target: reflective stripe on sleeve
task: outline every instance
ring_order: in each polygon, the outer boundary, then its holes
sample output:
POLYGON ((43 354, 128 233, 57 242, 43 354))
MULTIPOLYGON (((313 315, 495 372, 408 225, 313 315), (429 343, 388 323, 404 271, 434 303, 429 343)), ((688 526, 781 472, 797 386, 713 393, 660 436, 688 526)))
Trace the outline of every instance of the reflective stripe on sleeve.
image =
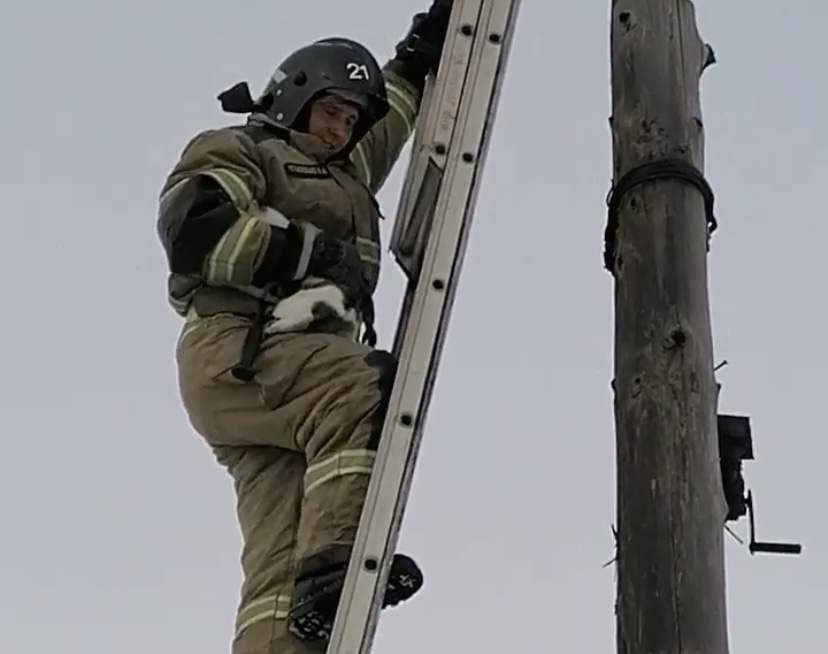
POLYGON ((253 201, 253 195, 248 186, 240 176, 229 170, 221 168, 215 168, 199 173, 213 178, 218 183, 231 199, 235 206, 241 211, 249 209, 253 201))
POLYGON ((380 266, 380 245, 373 240, 361 237, 356 237, 356 243, 360 258, 365 263, 376 266, 380 266))
POLYGON ((371 168, 365 151, 366 143, 365 139, 363 139, 355 147, 351 156, 351 160, 357 168, 362 179, 367 186, 370 186, 371 180, 371 168))
POLYGON ((406 137, 413 133, 414 129, 414 125, 417 115, 417 100, 402 88, 389 81, 387 83, 387 94, 390 109, 396 113, 405 126, 407 131, 406 137))
POLYGON ((235 223, 221 238, 206 260, 206 277, 212 284, 236 284, 241 281, 237 272, 237 266, 242 255, 252 242, 265 238, 262 229, 269 229, 266 223, 252 216, 247 215, 240 218, 235 223))

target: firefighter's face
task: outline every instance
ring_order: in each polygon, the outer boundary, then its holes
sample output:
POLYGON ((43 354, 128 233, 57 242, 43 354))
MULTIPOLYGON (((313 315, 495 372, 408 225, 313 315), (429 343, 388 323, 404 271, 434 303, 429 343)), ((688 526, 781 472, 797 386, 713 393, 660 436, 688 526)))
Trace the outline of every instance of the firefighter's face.
POLYGON ((308 126, 308 131, 325 143, 331 155, 335 155, 348 145, 353 133, 354 127, 359 117, 358 110, 351 105, 334 97, 328 96, 319 99, 312 104, 308 126))

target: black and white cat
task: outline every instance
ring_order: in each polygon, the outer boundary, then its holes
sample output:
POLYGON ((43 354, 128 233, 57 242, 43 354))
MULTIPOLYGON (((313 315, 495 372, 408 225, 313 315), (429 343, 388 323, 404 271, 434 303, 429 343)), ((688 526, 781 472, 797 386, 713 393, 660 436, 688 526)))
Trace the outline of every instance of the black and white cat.
POLYGON ((305 331, 312 331, 336 334, 354 340, 358 340, 362 319, 359 312, 347 299, 343 291, 331 281, 315 277, 309 277, 302 281, 299 290, 279 301, 272 311, 271 317, 265 328, 265 332, 269 334, 305 331))

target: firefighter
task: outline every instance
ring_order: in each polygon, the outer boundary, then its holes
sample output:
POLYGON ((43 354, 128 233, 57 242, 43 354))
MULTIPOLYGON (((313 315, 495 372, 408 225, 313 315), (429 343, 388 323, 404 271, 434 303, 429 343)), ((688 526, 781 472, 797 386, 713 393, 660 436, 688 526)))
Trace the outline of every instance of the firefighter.
MULTIPOLYGON (((302 653, 326 649, 376 453, 395 370, 394 356, 374 347, 372 296, 378 282, 380 258, 378 192, 413 131, 427 75, 438 67, 451 9, 451 0, 435 0, 429 11, 416 15, 411 27, 384 68, 360 43, 344 38, 325 38, 297 50, 284 60, 256 99, 244 82, 219 95, 225 111, 247 115, 244 124, 200 132, 186 146, 162 187, 157 228, 168 261, 168 301, 185 320, 176 350, 180 396, 191 423, 233 479, 242 541, 243 580, 233 645, 233 654, 302 653)), ((382 606, 392 606, 410 598, 424 583, 421 571, 412 559, 398 553, 393 560, 382 606)))

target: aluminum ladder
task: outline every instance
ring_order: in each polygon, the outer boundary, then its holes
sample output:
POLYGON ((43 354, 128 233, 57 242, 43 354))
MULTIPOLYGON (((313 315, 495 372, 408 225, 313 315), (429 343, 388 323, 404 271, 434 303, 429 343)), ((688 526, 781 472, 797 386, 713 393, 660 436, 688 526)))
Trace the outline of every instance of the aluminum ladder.
POLYGON ((372 648, 391 559, 396 547, 429 405, 458 284, 518 12, 519 0, 454 0, 439 72, 428 80, 417 125, 390 246, 392 253, 409 280, 392 348, 399 363, 378 451, 327 654, 369 654, 372 648))

